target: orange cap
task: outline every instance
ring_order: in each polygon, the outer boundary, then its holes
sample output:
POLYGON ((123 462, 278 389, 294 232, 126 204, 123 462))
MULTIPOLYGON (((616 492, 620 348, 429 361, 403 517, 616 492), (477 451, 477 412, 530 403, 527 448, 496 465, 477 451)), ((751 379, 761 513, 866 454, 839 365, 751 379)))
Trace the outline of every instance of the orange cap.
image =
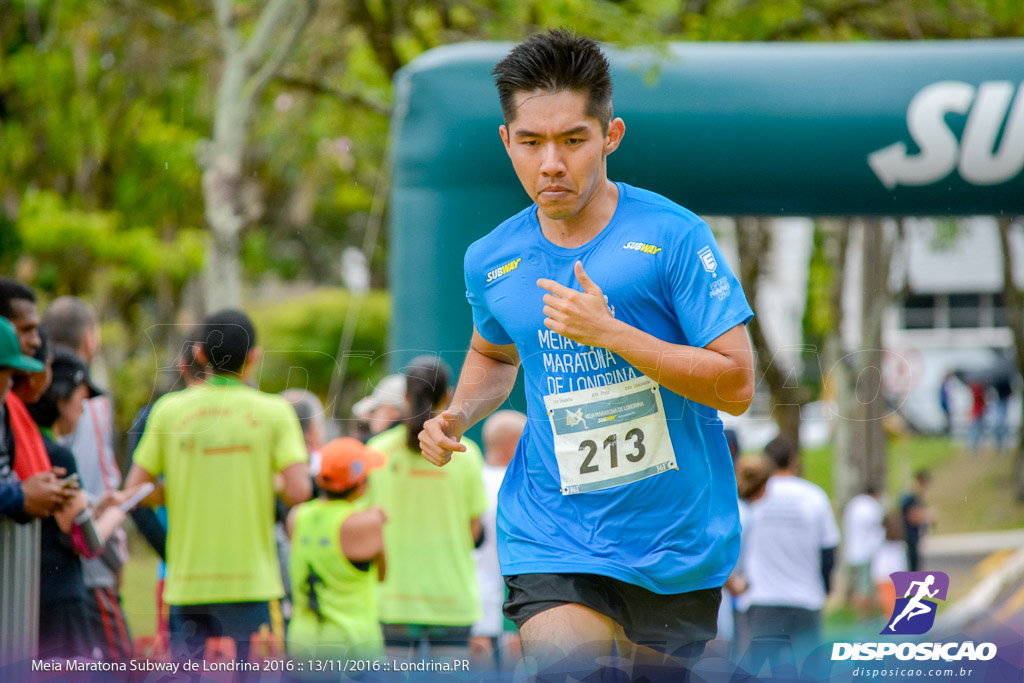
POLYGON ((321 450, 321 462, 320 471, 316 479, 321 488, 335 492, 341 492, 353 487, 365 480, 371 471, 384 466, 386 459, 383 453, 369 448, 357 439, 349 437, 342 437, 328 442, 321 450))

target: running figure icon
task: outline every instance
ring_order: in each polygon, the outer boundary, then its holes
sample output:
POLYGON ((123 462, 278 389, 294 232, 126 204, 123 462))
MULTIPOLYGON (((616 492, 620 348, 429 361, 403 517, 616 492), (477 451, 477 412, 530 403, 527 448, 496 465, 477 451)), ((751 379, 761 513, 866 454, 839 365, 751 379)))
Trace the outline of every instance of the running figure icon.
POLYGON ((932 612, 934 608, 934 603, 923 603, 924 598, 933 598, 940 592, 938 587, 933 591, 928 590, 935 582, 934 574, 929 574, 924 580, 911 582, 903 598, 908 598, 917 586, 917 593, 907 602, 905 607, 902 611, 888 626, 889 630, 895 632, 895 625, 905 616, 908 621, 915 616, 932 612))

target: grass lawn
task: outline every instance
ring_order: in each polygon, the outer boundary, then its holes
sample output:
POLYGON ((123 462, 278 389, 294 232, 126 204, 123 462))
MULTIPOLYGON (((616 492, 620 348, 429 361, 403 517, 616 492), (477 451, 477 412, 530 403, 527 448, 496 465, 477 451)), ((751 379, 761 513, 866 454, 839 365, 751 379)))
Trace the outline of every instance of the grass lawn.
MULTIPOLYGON (((988 449, 972 455, 959 441, 945 437, 908 437, 890 441, 887 492, 890 505, 898 504, 901 494, 911 489, 913 472, 926 468, 934 474, 926 502, 937 510, 939 521, 931 531, 943 534, 1014 529, 1024 527, 1024 505, 1016 501, 1012 483, 1012 456, 997 454, 988 449)), ((803 475, 820 486, 832 497, 834 488, 833 473, 833 447, 827 446, 802 451, 803 475)))
MULTIPOLYGON (((948 463, 956 459, 960 452, 960 446, 948 437, 908 437, 889 440, 887 492, 890 501, 897 502, 901 493, 911 489, 913 473, 920 469, 928 469, 937 475, 939 470, 948 463)), ((822 487, 831 498, 834 490, 833 469, 833 445, 829 444, 818 448, 803 449, 801 454, 804 477, 822 487)))
POLYGON ((1013 457, 1008 454, 1001 456, 990 450, 983 450, 976 455, 965 450, 947 462, 937 471, 928 494, 928 501, 938 510, 938 521, 932 533, 950 534, 977 531, 994 531, 1024 528, 1024 505, 1016 500, 1013 482, 1013 457))

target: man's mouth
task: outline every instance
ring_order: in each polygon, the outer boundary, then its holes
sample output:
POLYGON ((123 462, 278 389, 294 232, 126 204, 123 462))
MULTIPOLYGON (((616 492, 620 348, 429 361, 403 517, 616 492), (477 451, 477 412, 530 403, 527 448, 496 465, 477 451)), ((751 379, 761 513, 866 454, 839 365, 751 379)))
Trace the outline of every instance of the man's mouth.
POLYGON ((548 186, 541 190, 540 195, 545 198, 554 199, 561 198, 568 195, 571 192, 566 188, 559 186, 548 186))

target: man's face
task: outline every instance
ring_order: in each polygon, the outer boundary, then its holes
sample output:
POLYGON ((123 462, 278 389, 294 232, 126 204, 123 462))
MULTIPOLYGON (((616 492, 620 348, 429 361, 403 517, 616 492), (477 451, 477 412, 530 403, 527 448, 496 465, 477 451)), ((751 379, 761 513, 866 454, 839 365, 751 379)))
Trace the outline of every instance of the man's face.
POLYGON ((12 299, 11 304, 14 316, 9 320, 15 328, 21 351, 24 355, 33 356, 42 343, 39 334, 40 320, 36 303, 25 299, 12 299))
POLYGON ((609 124, 607 133, 603 133, 599 119, 587 114, 587 94, 574 91, 535 91, 515 94, 515 119, 500 127, 500 133, 517 175, 524 188, 546 217, 553 220, 573 219, 587 205, 606 178, 606 156, 616 149, 625 129, 620 119, 615 119, 609 124))

